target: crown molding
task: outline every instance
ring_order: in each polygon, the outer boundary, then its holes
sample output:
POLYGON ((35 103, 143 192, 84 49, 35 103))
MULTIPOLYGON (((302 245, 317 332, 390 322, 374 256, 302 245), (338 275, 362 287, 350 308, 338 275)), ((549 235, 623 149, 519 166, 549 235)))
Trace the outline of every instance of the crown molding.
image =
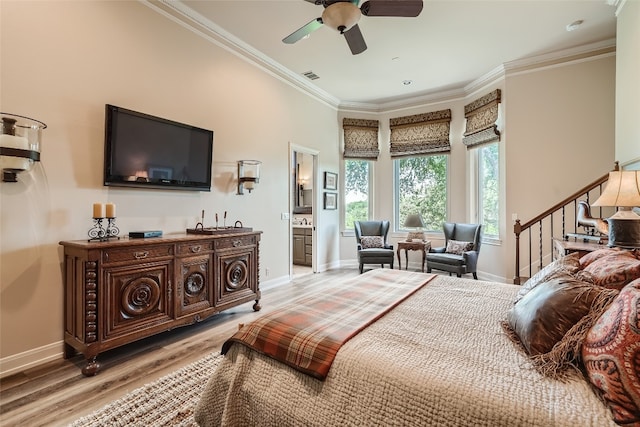
MULTIPOLYGON (((347 112, 380 113, 398 111, 415 107, 465 98, 482 89, 503 79, 506 75, 510 75, 592 59, 615 54, 616 40, 612 39, 512 61, 500 65, 484 75, 462 86, 441 90, 375 103, 363 103, 340 100, 252 47, 228 32, 210 20, 193 10, 179 0, 138 0, 148 7, 244 60, 257 66, 278 79, 336 110, 347 112)), ((607 0, 620 10, 626 0, 607 0)))
POLYGON ((187 6, 179 0, 138 0, 143 4, 162 15, 240 58, 259 67, 271 75, 333 108, 337 109, 340 102, 339 99, 312 84, 300 75, 294 73, 279 63, 273 60, 208 19, 187 6))
POLYGON ((538 69, 556 65, 562 65, 585 59, 597 59, 604 55, 605 57, 615 53, 616 47, 616 39, 608 39, 602 41, 575 47, 563 50, 535 56, 504 63, 504 69, 507 74, 516 73, 538 69))

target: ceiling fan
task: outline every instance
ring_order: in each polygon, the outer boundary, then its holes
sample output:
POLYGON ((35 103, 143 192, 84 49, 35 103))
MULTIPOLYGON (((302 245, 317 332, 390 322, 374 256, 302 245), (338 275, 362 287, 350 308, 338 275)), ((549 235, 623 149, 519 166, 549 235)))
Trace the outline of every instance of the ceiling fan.
POLYGON ((325 25, 338 31, 343 34, 353 55, 361 53, 368 49, 357 23, 361 15, 385 17, 416 17, 421 13, 423 6, 423 0, 367 0, 358 8, 359 0, 304 0, 317 5, 321 5, 325 8, 321 16, 311 21, 283 39, 283 43, 292 44, 307 36, 314 31, 325 25))

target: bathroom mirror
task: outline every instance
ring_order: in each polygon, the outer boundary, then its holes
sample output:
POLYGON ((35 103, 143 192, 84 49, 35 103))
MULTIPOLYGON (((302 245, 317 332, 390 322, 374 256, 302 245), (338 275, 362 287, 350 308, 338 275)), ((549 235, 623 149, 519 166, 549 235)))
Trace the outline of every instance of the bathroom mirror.
POLYGON ((294 187, 295 191, 294 198, 295 202, 294 206, 293 213, 308 214, 312 213, 313 205, 313 187, 314 183, 313 172, 313 156, 310 154, 298 152, 294 152, 294 187))

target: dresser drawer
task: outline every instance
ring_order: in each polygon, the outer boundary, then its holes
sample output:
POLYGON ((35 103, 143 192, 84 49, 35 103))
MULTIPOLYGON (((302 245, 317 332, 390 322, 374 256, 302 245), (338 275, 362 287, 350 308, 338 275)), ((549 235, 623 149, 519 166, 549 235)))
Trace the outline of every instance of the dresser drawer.
POLYGON ((177 255, 179 256, 194 255, 202 253, 211 252, 213 249, 213 241, 196 241, 194 242, 182 243, 178 245, 177 251, 177 255))
POLYGON ((161 258, 171 256, 173 255, 173 245, 169 244, 165 245, 159 245, 141 246, 122 248, 110 248, 103 251, 103 263, 109 263, 126 262, 141 261, 161 258))
POLYGON ((257 239, 255 235, 251 236, 244 236, 230 237, 222 239, 216 239, 214 244, 215 250, 229 249, 233 249, 238 248, 255 245, 257 244, 257 239))

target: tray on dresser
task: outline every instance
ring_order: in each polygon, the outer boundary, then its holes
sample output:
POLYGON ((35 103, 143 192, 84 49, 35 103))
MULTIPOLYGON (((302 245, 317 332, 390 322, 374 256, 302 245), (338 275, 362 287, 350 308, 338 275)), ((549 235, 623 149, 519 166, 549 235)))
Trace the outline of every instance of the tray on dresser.
POLYGON ((247 227, 239 227, 229 226, 227 227, 218 227, 196 228, 190 228, 186 229, 187 234, 199 234, 208 235, 225 234, 243 232, 250 232, 254 229, 247 227))

